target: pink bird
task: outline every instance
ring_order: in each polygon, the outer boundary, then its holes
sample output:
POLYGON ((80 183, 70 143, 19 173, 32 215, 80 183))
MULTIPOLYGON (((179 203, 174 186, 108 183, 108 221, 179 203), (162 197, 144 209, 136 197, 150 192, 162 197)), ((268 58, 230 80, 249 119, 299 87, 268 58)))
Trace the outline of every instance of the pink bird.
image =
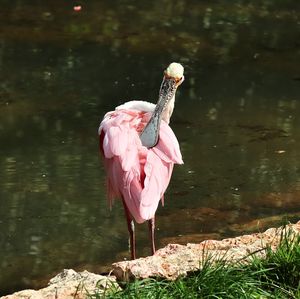
POLYGON ((155 227, 155 215, 160 199, 163 205, 164 194, 170 181, 174 164, 183 164, 182 158, 177 138, 168 124, 174 108, 176 88, 184 81, 182 64, 171 63, 165 71, 159 94, 157 105, 142 101, 131 101, 119 106, 113 111, 107 113, 99 126, 100 151, 104 158, 104 164, 107 175, 107 188, 109 201, 111 206, 115 198, 120 198, 124 206, 130 238, 131 259, 136 259, 134 219, 139 224, 148 221, 150 234, 152 255, 155 253, 154 231, 155 227))

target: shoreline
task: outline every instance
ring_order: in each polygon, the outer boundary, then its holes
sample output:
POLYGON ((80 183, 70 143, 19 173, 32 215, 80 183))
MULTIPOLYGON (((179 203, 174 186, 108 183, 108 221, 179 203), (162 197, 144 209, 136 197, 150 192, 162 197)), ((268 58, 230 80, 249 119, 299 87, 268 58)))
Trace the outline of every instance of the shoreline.
POLYGON ((180 276, 184 276, 193 271, 201 269, 201 263, 205 258, 209 256, 217 260, 218 257, 226 257, 226 260, 233 262, 244 258, 247 263, 247 255, 254 254, 259 257, 264 257, 264 248, 269 247, 273 250, 277 248, 282 236, 287 232, 300 235, 300 221, 294 224, 290 224, 276 228, 270 228, 262 233, 255 233, 243 235, 233 238, 227 238, 219 241, 215 240, 208 240, 198 243, 189 243, 185 245, 173 244, 169 244, 156 252, 154 256, 150 256, 130 261, 123 261, 112 264, 112 268, 109 275, 101 275, 93 273, 87 271, 77 272, 71 269, 66 269, 51 279, 50 280, 47 287, 37 290, 30 289, 19 291, 9 295, 3 295, 0 299, 26 299, 51 298, 68 299, 75 298, 80 299, 86 298, 88 294, 93 294, 102 290, 104 292, 111 288, 120 289, 118 281, 129 281, 133 279, 143 279, 151 277, 156 277, 173 280, 180 276))

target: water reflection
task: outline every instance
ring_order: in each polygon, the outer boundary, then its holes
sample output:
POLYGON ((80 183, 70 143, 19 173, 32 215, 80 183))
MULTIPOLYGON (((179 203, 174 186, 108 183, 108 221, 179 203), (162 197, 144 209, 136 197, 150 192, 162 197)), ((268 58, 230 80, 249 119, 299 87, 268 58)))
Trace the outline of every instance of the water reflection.
MULTIPOLYGON (((257 229, 258 220, 266 226, 278 223, 285 213, 291 221, 299 218, 300 146, 297 137, 300 133, 299 74, 299 2, 287 1, 283 4, 266 1, 245 2, 236 0, 232 4, 191 1, 172 2, 167 0, 147 2, 141 1, 134 5, 129 1, 117 1, 113 3, 94 1, 84 4, 81 13, 74 12, 71 5, 56 0, 37 5, 22 1, 7 1, 2 4, 0 23, 2 30, 0 52, 1 79, 0 87, 0 293, 4 294, 10 290, 39 285, 62 268, 85 268, 99 272, 106 270, 105 265, 128 256, 125 222, 121 205, 116 204, 110 213, 105 200, 104 174, 97 150, 97 126, 103 114, 125 100, 134 99, 156 100, 162 70, 171 60, 178 60, 185 65, 187 79, 179 92, 172 124, 181 145, 185 163, 183 167, 177 167, 166 196, 166 207, 158 211, 158 239, 161 246, 171 241, 187 242, 198 241, 208 237, 219 238, 257 229)), ((144 226, 138 226, 139 252, 144 255, 149 254, 147 232, 144 226)))

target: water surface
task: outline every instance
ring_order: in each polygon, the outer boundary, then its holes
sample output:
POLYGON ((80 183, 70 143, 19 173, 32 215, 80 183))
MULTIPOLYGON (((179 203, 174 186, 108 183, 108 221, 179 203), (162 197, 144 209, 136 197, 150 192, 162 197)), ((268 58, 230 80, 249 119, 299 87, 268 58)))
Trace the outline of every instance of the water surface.
MULTIPOLYGON (((156 101, 163 70, 171 61, 180 61, 186 68, 186 79, 178 93, 171 125, 179 139, 185 165, 175 167, 171 183, 165 196, 165 206, 157 211, 157 242, 159 247, 169 242, 199 242, 207 237, 222 238, 258 229, 258 220, 263 226, 278 225, 283 217, 291 221, 298 221, 300 213, 300 118, 300 18, 298 13, 300 5, 296 0, 272 3, 268 1, 234 1, 230 3, 205 1, 139 1, 137 5, 130 1, 98 1, 80 2, 82 10, 75 13, 72 3, 66 4, 56 0, 50 4, 19 0, 2 2, 0 15, 0 215, 0 295, 27 287, 39 287, 63 268, 87 269, 99 272, 106 271, 110 263, 129 256, 126 226, 122 208, 118 202, 110 212, 105 198, 104 171, 98 152, 97 128, 105 112, 125 101, 133 99, 156 101)), ((149 255, 147 226, 141 224, 138 228, 138 255, 149 255)))

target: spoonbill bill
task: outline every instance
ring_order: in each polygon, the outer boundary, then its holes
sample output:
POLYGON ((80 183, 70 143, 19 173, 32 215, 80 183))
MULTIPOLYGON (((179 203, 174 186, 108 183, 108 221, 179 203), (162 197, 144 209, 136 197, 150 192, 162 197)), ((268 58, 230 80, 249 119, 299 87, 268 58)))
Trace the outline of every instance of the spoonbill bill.
POLYGON ((155 215, 160 199, 164 204, 164 194, 170 181, 174 164, 183 164, 182 158, 177 138, 168 124, 174 108, 176 88, 184 81, 184 67, 178 63, 171 63, 165 71, 159 93, 157 105, 143 101, 132 101, 124 103, 105 115, 100 125, 99 130, 100 151, 104 158, 104 165, 107 176, 107 190, 110 207, 115 198, 121 198, 124 207, 130 239, 131 258, 136 259, 134 219, 138 224, 148 221, 152 254, 155 253, 154 231, 155 227, 155 215))

